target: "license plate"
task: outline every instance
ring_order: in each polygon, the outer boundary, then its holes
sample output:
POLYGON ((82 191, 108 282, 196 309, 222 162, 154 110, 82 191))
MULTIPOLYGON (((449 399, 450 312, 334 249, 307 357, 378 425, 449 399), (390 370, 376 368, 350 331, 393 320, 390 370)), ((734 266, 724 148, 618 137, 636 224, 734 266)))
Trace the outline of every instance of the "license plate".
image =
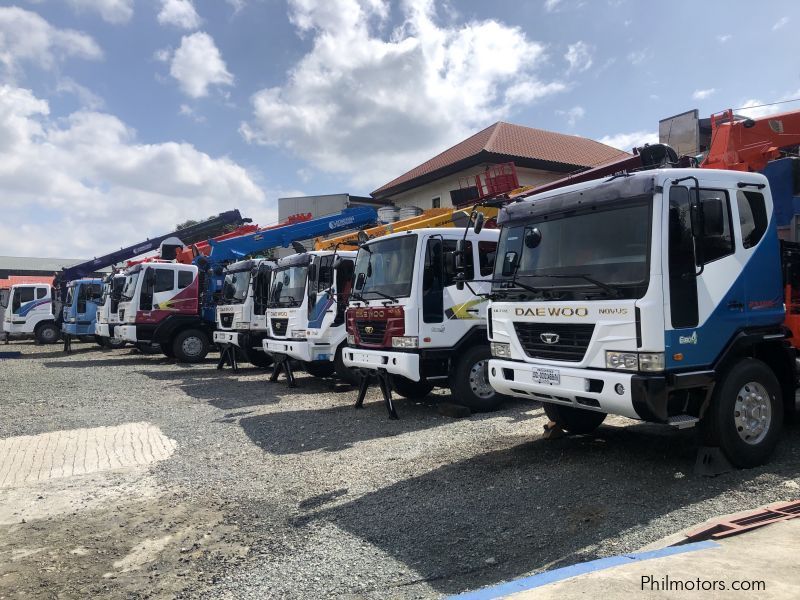
POLYGON ((532 378, 535 383, 543 384, 556 385, 560 385, 560 371, 557 369, 536 367, 532 369, 532 378))

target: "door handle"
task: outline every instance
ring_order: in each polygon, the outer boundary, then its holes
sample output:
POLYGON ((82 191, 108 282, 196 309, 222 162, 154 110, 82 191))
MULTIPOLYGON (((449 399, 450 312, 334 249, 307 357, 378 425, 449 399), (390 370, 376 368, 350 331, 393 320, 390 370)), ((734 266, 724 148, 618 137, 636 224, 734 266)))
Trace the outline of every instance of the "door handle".
POLYGON ((727 305, 730 310, 738 310, 740 311, 744 309, 744 305, 741 301, 735 300, 730 300, 727 305))

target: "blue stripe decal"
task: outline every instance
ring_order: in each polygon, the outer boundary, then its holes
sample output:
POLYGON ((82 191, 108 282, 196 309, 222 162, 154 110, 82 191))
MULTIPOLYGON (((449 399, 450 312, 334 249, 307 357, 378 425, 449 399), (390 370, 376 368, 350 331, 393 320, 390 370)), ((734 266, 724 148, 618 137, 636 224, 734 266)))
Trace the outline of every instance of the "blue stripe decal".
POLYGON ((37 307, 45 304, 49 304, 51 301, 48 297, 47 299, 34 301, 24 304, 20 309, 18 315, 22 317, 27 315, 30 311, 37 307))
POLYGON ((716 542, 708 541, 704 541, 678 546, 671 546, 657 550, 609 557, 561 568, 475 591, 468 592, 448 597, 454 600, 490 600, 532 589, 588 573, 640 561, 664 557, 711 548, 720 547, 716 542))

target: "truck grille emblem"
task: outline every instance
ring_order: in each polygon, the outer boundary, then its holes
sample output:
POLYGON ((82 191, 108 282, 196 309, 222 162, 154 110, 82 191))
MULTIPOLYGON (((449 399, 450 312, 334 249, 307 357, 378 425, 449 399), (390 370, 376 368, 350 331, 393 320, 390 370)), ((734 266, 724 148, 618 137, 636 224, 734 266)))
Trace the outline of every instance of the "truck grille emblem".
POLYGON ((547 344, 557 344, 560 338, 559 334, 555 333, 541 333, 540 336, 541 341, 547 344))
POLYGON ((370 326, 366 326, 365 328, 365 332, 368 334, 372 334, 374 331, 374 327, 370 326))

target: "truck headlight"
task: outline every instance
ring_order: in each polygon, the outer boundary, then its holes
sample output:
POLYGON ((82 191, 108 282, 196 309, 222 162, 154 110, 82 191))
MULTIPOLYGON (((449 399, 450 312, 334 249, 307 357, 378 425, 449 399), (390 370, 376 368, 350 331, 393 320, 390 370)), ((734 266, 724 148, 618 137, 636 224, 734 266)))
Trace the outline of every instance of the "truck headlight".
POLYGON ((406 336, 398 336, 392 338, 392 347, 397 348, 418 348, 418 337, 406 336))
POLYGON ((307 335, 307 331, 304 329, 294 329, 290 331, 291 335, 289 336, 293 339, 299 339, 303 340, 306 339, 307 335))
POLYGON ((647 371, 651 372, 664 370, 664 353, 646 353, 628 352, 606 351, 606 368, 618 370, 643 371, 647 371))
POLYGON ((511 356, 510 343, 491 342, 490 347, 491 353, 493 357, 500 358, 510 358, 511 356))
POLYGON ((355 335, 351 333, 347 333, 347 344, 351 346, 355 346, 355 335))

